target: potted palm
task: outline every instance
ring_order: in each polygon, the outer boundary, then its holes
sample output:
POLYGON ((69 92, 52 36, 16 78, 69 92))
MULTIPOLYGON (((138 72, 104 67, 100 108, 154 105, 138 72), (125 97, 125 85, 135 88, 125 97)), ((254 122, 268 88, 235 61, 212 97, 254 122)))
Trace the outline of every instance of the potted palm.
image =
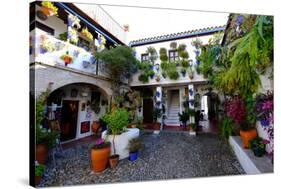
POLYGON ((186 128, 186 124, 189 118, 189 113, 186 111, 181 112, 183 113, 178 113, 179 118, 179 122, 180 120, 182 122, 182 126, 185 128, 186 128))
POLYGON ((109 113, 104 116, 104 120, 107 124, 107 135, 113 135, 112 141, 113 149, 113 154, 109 157, 109 161, 111 168, 115 168, 117 166, 119 159, 119 154, 116 154, 115 137, 125 131, 127 126, 129 122, 129 113, 126 109, 122 108, 116 108, 109 113))
POLYGON ((130 140, 129 143, 128 147, 129 151, 129 159, 130 161, 134 161, 137 160, 139 152, 139 151, 143 146, 143 144, 140 138, 134 138, 130 140))
POLYGON ((41 184, 40 183, 45 170, 45 165, 41 164, 39 164, 36 160, 35 165, 35 185, 41 184))
POLYGON ((108 162, 110 154, 110 150, 111 143, 102 139, 98 139, 98 140, 91 144, 90 145, 91 161, 92 168, 94 172, 101 172, 106 169, 108 162))

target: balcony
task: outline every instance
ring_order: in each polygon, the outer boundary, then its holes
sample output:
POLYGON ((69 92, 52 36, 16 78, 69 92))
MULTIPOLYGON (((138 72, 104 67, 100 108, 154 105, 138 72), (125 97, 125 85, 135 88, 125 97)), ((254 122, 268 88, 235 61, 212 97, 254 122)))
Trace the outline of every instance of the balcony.
POLYGON ((38 62, 53 66, 59 67, 63 67, 76 70, 76 71, 85 72, 89 74, 98 75, 102 76, 107 77, 106 73, 100 69, 98 63, 92 53, 88 51, 83 48, 58 39, 39 30, 35 29, 33 34, 34 40, 34 44, 35 46, 31 48, 31 62, 38 62))

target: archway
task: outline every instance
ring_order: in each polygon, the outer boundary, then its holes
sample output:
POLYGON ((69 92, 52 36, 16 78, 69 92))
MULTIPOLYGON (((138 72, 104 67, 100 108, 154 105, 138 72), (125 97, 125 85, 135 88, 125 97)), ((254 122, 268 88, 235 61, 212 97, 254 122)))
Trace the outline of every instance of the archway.
POLYGON ((106 111, 107 107, 109 103, 110 97, 103 89, 97 86, 87 83, 71 83, 56 89, 51 92, 47 100, 46 121, 47 127, 52 127, 56 122, 61 132, 61 141, 68 141, 88 136, 92 134, 91 128, 90 126, 93 121, 97 121, 106 111))

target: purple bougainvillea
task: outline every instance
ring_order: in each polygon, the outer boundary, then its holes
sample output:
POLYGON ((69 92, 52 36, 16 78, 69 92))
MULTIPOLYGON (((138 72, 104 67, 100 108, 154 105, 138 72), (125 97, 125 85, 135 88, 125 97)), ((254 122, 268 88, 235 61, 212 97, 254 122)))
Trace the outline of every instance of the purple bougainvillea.
POLYGON ((246 107, 244 102, 240 97, 236 96, 232 98, 231 99, 226 101, 225 105, 225 109, 228 117, 232 118, 235 123, 239 125, 244 119, 245 121, 246 115, 246 107))

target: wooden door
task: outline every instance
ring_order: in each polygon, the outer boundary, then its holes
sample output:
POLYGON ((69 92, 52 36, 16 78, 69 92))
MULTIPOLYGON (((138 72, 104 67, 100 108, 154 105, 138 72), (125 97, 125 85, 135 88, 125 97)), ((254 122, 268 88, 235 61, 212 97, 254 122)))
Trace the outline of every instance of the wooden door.
POLYGON ((151 99, 143 99, 143 123, 153 123, 153 100, 151 99))
POLYGON ((77 127, 78 107, 79 101, 64 100, 61 112, 61 141, 65 141, 73 139, 75 139, 76 135, 77 127))

